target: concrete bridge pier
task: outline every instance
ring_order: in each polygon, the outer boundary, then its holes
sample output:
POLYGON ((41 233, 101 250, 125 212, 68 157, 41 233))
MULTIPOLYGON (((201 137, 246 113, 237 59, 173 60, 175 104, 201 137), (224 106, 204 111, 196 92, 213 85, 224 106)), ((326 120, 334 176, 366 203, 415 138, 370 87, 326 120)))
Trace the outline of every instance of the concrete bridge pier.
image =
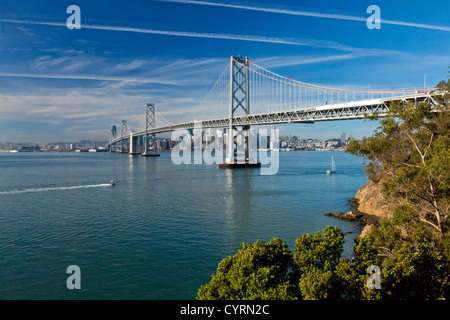
POLYGON ((138 147, 138 136, 133 136, 133 134, 131 131, 130 136, 130 143, 129 154, 132 155, 138 155, 141 153, 137 151, 138 147))

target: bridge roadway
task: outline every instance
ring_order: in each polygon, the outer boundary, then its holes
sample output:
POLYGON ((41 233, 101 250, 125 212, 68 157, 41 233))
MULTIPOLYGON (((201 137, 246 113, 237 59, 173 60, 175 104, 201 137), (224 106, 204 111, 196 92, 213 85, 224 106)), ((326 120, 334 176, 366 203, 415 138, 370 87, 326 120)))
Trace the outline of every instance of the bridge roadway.
MULTIPOLYGON (((376 114, 380 117, 386 116, 390 105, 395 102, 405 103, 408 102, 418 103, 423 102, 434 102, 433 97, 436 93, 421 92, 414 94, 349 102, 330 105, 326 105, 305 109, 274 111, 263 113, 242 115, 233 117, 233 126, 262 125, 294 123, 313 123, 319 121, 326 121, 347 120, 362 119, 366 116, 376 114)), ((229 127, 230 117, 187 122, 147 129, 149 134, 169 132, 177 130, 186 130, 193 129, 200 126, 204 129, 207 128, 214 128, 229 127)), ((123 140, 130 139, 129 135, 123 137, 119 137, 111 141, 110 145, 115 144, 123 140)), ((145 135, 145 130, 133 132, 133 137, 145 135)))

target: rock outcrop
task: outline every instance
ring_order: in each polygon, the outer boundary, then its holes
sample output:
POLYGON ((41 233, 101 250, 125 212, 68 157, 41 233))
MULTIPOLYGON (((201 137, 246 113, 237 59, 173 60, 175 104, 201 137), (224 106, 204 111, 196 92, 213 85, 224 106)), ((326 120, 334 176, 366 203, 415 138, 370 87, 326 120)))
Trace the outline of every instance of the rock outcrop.
POLYGON ((391 211, 388 204, 386 204, 382 191, 382 183, 370 181, 368 183, 358 190, 354 198, 350 199, 349 201, 352 205, 354 209, 346 213, 343 212, 326 214, 332 216, 341 219, 360 223, 364 228, 361 232, 361 236, 365 235, 372 225, 378 225, 381 218, 387 218, 391 217, 391 211))
POLYGON ((382 182, 377 182, 369 181, 368 183, 358 190, 354 198, 356 210, 362 213, 374 216, 379 218, 383 218, 390 217, 391 213, 389 207, 385 202, 382 192, 382 182))

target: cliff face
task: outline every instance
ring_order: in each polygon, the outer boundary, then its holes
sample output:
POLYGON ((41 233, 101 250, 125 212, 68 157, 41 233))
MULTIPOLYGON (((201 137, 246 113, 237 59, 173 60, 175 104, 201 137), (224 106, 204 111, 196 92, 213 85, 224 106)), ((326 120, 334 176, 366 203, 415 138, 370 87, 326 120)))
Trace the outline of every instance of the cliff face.
POLYGON ((328 214, 326 215, 331 216, 341 219, 361 223, 365 226, 361 233, 361 237, 369 231, 372 225, 378 225, 380 218, 388 218, 392 215, 389 207, 385 202, 382 192, 382 182, 377 183, 370 181, 368 183, 358 190, 354 198, 349 201, 353 202, 355 209, 346 213, 342 212, 338 213, 328 214))
POLYGON ((369 181, 369 182, 360 189, 359 189, 354 198, 357 202, 357 210, 362 213, 378 217, 379 218, 390 217, 391 215, 388 204, 386 205, 382 192, 382 186, 381 182, 375 183, 376 182, 369 181))

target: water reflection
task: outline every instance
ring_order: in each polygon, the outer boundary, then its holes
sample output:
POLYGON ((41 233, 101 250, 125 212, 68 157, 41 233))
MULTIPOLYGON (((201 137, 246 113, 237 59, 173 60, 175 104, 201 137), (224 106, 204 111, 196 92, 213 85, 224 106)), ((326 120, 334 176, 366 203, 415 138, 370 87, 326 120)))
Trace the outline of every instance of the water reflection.
POLYGON ((244 241, 246 242, 253 238, 254 223, 252 213, 254 209, 252 205, 253 194, 252 187, 252 169, 225 169, 225 193, 226 213, 229 229, 231 246, 235 248, 238 246, 244 241), (246 235, 246 239, 242 239, 242 235, 246 235))
POLYGON ((137 157, 136 157, 132 155, 128 155, 128 170, 131 175, 134 171, 134 169, 135 161, 137 157))
POLYGON ((145 162, 144 169, 146 176, 149 175, 154 174, 157 169, 157 162, 159 159, 155 157, 142 157, 142 159, 145 162))

